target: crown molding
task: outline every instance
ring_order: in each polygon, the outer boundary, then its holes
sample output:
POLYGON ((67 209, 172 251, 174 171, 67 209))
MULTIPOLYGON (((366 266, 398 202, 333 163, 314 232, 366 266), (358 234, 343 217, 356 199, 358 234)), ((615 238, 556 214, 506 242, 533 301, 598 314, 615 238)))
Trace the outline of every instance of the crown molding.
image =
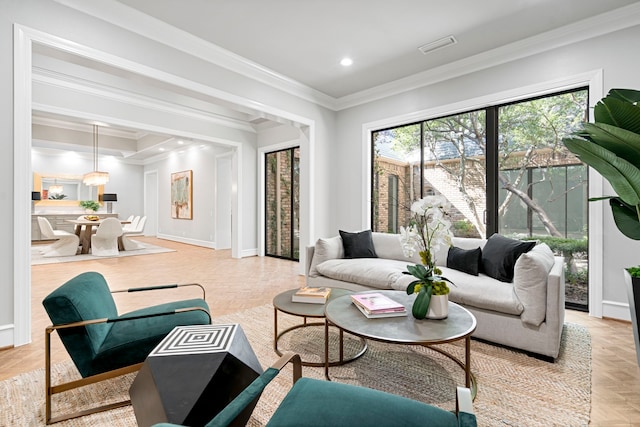
MULTIPOLYGON (((39 116, 32 116, 32 125, 38 125, 59 128, 92 134, 93 130, 93 124, 74 122, 55 118, 39 116)), ((136 141, 147 133, 136 130, 131 130, 117 129, 107 126, 100 126, 100 136, 106 135, 121 138, 130 139, 136 141)))
POLYGON ((256 128, 244 121, 214 114, 193 108, 134 93, 114 87, 103 85, 98 82, 34 66, 32 78, 34 83, 36 82, 110 100, 140 107, 151 110, 166 112, 232 128, 256 134, 256 128))
POLYGON ((413 90, 516 60, 564 46, 635 26, 640 24, 640 2, 590 18, 547 32, 484 52, 438 67, 343 97, 336 100, 336 110, 338 111, 413 90))
POLYGON ((346 109, 478 71, 498 65, 640 24, 640 2, 620 8, 553 30, 429 70, 339 98, 332 97, 211 43, 197 37, 113 0, 103 0, 99 2, 87 2, 83 0, 54 0, 61 4, 197 57, 303 99, 335 111, 346 109))
POLYGON ((189 54, 252 79, 329 109, 334 109, 335 99, 330 96, 259 64, 166 23, 121 3, 113 0, 102 0, 98 2, 88 2, 84 0, 53 0, 59 3, 109 23, 189 54))

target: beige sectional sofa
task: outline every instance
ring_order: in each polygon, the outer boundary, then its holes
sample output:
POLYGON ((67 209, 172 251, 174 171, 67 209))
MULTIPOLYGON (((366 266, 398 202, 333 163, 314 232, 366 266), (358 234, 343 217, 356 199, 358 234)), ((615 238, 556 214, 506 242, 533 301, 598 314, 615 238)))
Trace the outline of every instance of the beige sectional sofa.
MULTIPOLYGON (((436 265, 442 269, 442 275, 452 281, 457 286, 450 286, 450 300, 464 306, 476 316, 478 324, 474 337, 555 359, 559 353, 564 320, 565 291, 563 263, 563 257, 555 257, 546 244, 539 244, 518 258, 513 269, 513 283, 499 281, 482 273, 477 276, 447 267, 448 248, 443 248, 435 254, 436 265)), ((377 258, 345 258, 341 236, 318 240, 315 245, 306 247, 306 273, 308 286, 324 286, 344 288, 356 291, 378 289, 394 289, 404 291, 414 277, 404 274, 407 265, 421 262, 417 254, 412 258, 404 257, 398 234, 372 233, 372 239, 377 258)), ((463 249, 485 248, 487 239, 453 238, 453 246, 463 249)))

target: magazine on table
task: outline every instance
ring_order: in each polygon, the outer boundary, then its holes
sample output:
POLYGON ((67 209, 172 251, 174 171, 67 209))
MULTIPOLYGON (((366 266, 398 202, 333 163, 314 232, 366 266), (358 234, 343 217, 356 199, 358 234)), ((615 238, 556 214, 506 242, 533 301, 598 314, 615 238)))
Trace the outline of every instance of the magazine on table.
POLYGON ((364 316, 371 319, 380 318, 396 317, 407 316, 407 310, 386 311, 371 313, 367 312, 363 307, 358 304, 354 304, 360 311, 364 316))
POLYGON ((384 314, 401 313, 406 312, 404 305, 392 299, 381 293, 375 292, 371 293, 351 294, 351 299, 356 306, 363 309, 367 314, 384 314))

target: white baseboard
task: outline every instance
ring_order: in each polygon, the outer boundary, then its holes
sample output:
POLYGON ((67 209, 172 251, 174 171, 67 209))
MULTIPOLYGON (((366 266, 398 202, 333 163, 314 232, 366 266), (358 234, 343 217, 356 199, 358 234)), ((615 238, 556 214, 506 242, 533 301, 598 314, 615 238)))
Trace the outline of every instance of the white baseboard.
POLYGON ((199 239, 193 239, 170 235, 159 234, 155 237, 162 239, 198 246, 215 249, 215 242, 198 240, 199 239))
MULTIPOLYGON (((215 242, 209 241, 205 241, 177 236, 162 234, 158 233, 156 237, 160 239, 163 239, 177 242, 215 249, 215 242)), ((257 247, 252 249, 241 250, 241 258, 247 257, 256 256, 258 255, 258 251, 257 247)))
POLYGON ((630 308, 628 304, 624 304, 619 302, 607 300, 603 300, 602 305, 602 316, 607 318, 611 318, 620 320, 631 321, 630 308))
POLYGON ((241 252, 241 256, 242 258, 247 257, 258 256, 258 249, 256 248, 252 249, 242 250, 241 252))
POLYGON ((12 347, 15 345, 14 338, 14 324, 8 324, 6 325, 0 325, 0 348, 12 347))

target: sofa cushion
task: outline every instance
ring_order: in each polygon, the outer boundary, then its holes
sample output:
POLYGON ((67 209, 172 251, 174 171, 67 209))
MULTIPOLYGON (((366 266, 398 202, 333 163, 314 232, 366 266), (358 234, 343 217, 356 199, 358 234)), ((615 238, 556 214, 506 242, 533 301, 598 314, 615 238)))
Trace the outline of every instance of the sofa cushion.
POLYGON ((523 311, 524 307, 515 294, 512 284, 499 281, 484 274, 474 276, 446 267, 441 267, 442 275, 454 283, 455 285, 449 285, 450 290, 449 297, 451 301, 465 305, 498 312, 513 315, 520 315, 523 311))
POLYGON ((553 252, 547 244, 542 243, 537 245, 528 252, 521 255, 516 262, 514 270, 514 289, 517 296, 522 303, 524 308, 521 318, 523 322, 534 326, 538 326, 545 320, 547 296, 547 281, 549 273, 554 264, 555 260, 553 252))
POLYGON ((476 276, 478 276, 482 258, 482 252, 480 248, 470 249, 467 250, 453 246, 452 245, 449 249, 446 266, 450 268, 476 276))
POLYGON ((372 238, 376 253, 378 258, 391 259, 403 261, 410 263, 421 263, 419 255, 416 251, 412 257, 406 257, 404 254, 401 242, 401 235, 389 233, 373 232, 372 234, 372 238))
POLYGON ((309 274, 310 277, 317 277, 319 274, 317 270, 317 265, 327 260, 332 259, 343 258, 344 254, 342 240, 340 236, 336 236, 331 238, 321 238, 316 241, 313 258, 310 265, 309 274))
POLYGON ((508 238, 498 234, 493 234, 487 241, 482 251, 482 271, 487 275, 503 282, 512 282, 513 278, 513 272, 515 264, 520 255, 530 250, 536 245, 535 241, 526 242, 515 239, 508 238))
POLYGON ((367 230, 353 233, 340 230, 338 231, 342 239, 344 251, 344 258, 377 258, 377 256, 373 243, 371 230, 367 230))
POLYGON ((336 259, 325 261, 317 266, 318 272, 324 276, 337 280, 354 283, 375 288, 384 289, 398 289, 393 286, 404 275, 402 271, 406 271, 407 262, 395 260, 391 260, 379 258, 370 258, 348 259, 336 259))

